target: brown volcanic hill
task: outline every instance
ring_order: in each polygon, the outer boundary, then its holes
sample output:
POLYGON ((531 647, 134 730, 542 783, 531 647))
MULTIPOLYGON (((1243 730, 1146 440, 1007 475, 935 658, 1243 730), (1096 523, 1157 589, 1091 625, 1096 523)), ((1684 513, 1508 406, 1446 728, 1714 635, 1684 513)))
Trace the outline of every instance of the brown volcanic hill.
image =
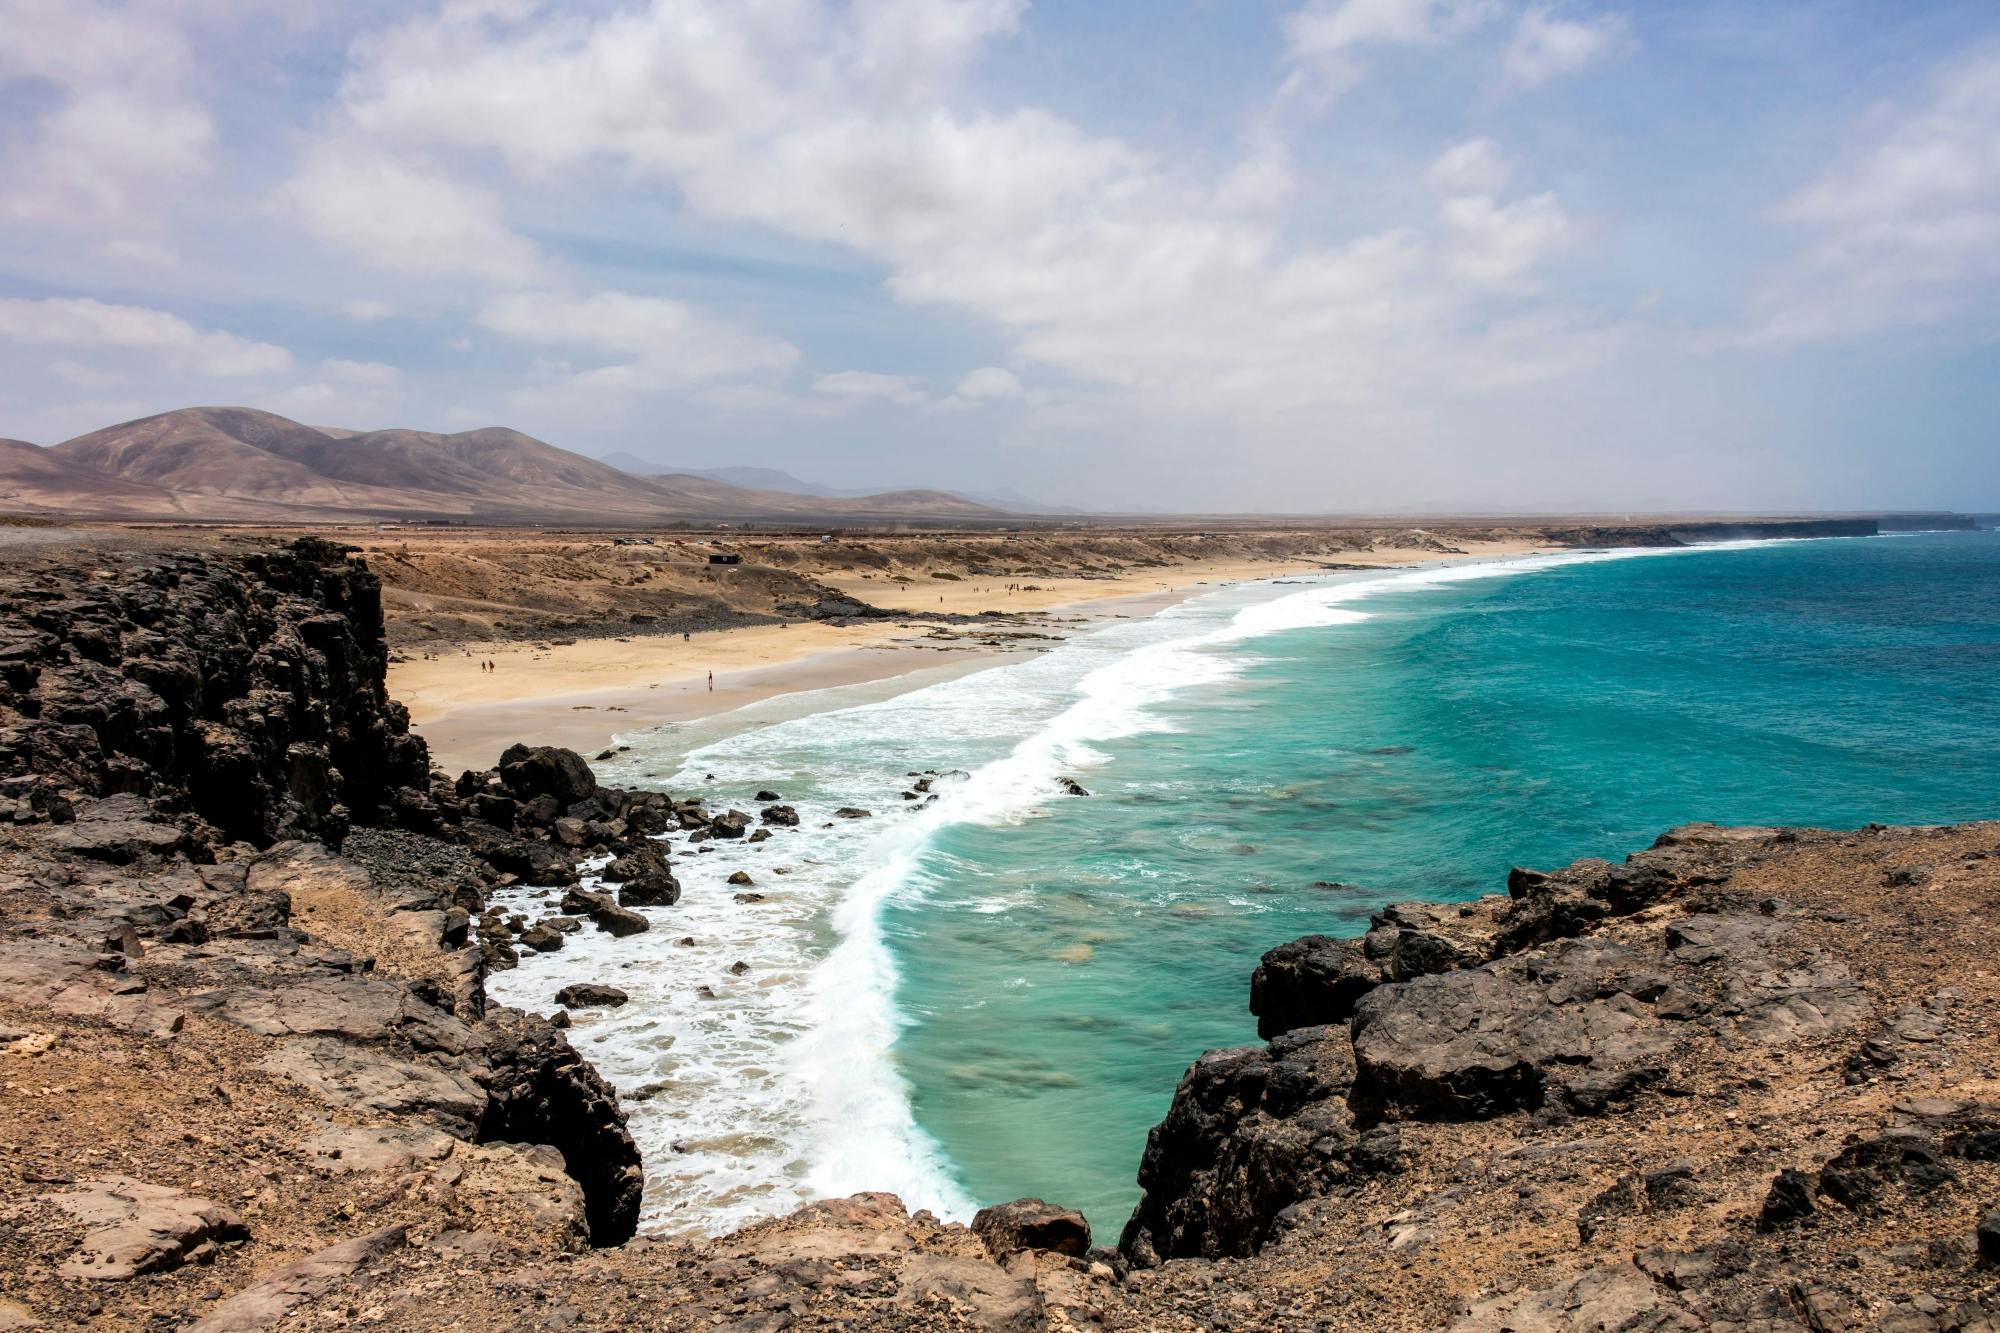
POLYGON ((22 510, 99 517, 286 521, 399 517, 445 517, 507 521, 650 523, 685 518, 818 518, 860 520, 896 518, 991 518, 999 512, 941 492, 909 491, 845 500, 750 489, 690 476, 640 477, 509 429, 495 427, 451 434, 398 429, 359 432, 306 426, 272 413, 241 407, 187 408, 105 428, 46 449, 18 443, 0 454, 0 500, 22 510))
MULTIPOLYGON (((49 452, 80 468, 130 482, 148 483, 185 497, 220 497, 376 513, 435 511, 447 506, 463 513, 467 507, 389 486, 358 484, 324 474, 289 458, 286 451, 326 437, 317 431, 277 415, 244 408, 197 408, 177 411, 101 429, 54 446, 49 452)), ((198 503, 179 506, 183 513, 206 512, 198 503)))
MULTIPOLYGON (((81 513, 110 518, 170 518, 185 515, 187 497, 153 484, 104 474, 77 464, 52 450, 23 441, 0 438, 0 511, 48 515, 81 513)), ((256 507, 218 497, 203 510, 215 509, 217 516, 247 519, 257 517, 256 507)))

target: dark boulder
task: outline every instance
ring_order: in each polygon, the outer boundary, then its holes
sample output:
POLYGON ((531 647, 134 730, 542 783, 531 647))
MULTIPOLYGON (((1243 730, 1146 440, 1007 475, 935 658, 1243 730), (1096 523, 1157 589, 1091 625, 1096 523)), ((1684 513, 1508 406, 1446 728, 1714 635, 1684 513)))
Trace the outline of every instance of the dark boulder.
POLYGON ((1757 1226, 1760 1231, 1769 1232, 1797 1225, 1813 1217, 1817 1212, 1816 1202, 1817 1180, 1813 1175, 1797 1169, 1787 1168, 1779 1172, 1770 1185, 1760 1211, 1757 1226))
POLYGON ((548 953, 560 950, 565 942, 563 934, 545 922, 538 923, 519 935, 518 944, 539 953, 548 953))
POLYGON ((765 824, 792 827, 799 825, 799 817, 795 809, 788 805, 772 805, 761 811, 761 819, 765 824))
POLYGON ((1056 1206, 1035 1197, 979 1209, 970 1225, 973 1232, 980 1236, 995 1259, 1003 1262, 1021 1251, 1050 1251, 1076 1257, 1084 1256, 1090 1248, 1090 1227, 1081 1212, 1056 1206))
POLYGON ((733 809, 710 820, 708 827, 713 836, 721 838, 741 838, 750 823, 750 817, 743 812, 733 809))
POLYGON ((545 842, 501 838, 489 841, 482 840, 475 844, 475 852, 501 873, 514 875, 520 882, 535 886, 560 887, 575 884, 578 877, 573 861, 558 847, 545 842))
POLYGON ((557 1003, 568 1008, 593 1007, 615 1007, 624 1005, 630 999, 626 992, 618 988, 594 983, 583 982, 567 985, 559 990, 555 997, 557 1003))
POLYGON ((572 889, 564 895, 561 905, 563 912, 588 918, 600 928, 616 936, 625 936, 645 932, 650 926, 643 916, 620 905, 604 892, 579 889, 572 889))
POLYGON ((608 864, 601 873, 601 877, 608 882, 617 883, 663 873, 667 870, 667 859, 659 844, 646 840, 608 864))
POLYGON ((677 904, 681 895, 681 886, 674 876, 663 870, 627 880, 618 887, 617 902, 626 907, 667 907, 677 904))
POLYGON ((543 795, 552 798, 557 808, 564 811, 598 793, 598 784, 587 762, 576 752, 558 747, 515 744, 502 754, 498 766, 500 781, 510 795, 525 803, 543 795))
POLYGON ((1268 951, 1252 974, 1249 1008, 1258 1020, 1258 1035, 1268 1040, 1292 1029, 1347 1021, 1361 999, 1385 980, 1380 964, 1367 958, 1361 942, 1311 934, 1268 951))
POLYGON ((643 835, 655 835, 666 832, 674 825, 669 811, 662 807, 650 805, 638 805, 629 810, 625 816, 628 828, 643 835))

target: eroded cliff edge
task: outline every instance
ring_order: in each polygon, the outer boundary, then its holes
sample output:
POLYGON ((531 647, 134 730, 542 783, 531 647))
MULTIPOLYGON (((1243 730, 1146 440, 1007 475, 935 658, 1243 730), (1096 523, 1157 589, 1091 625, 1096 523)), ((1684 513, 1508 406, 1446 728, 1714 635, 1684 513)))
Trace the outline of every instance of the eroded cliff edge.
POLYGON ((2000 1046, 1994 1025, 1994 923, 2000 904, 2000 824, 1866 829, 1851 833, 1691 826, 1618 864, 1585 860, 1553 874, 1514 871, 1507 896, 1454 905, 1405 904, 1380 911, 1361 940, 1308 937, 1271 951, 1253 977, 1252 1002, 1269 1045, 1209 1053, 1187 1073, 1140 1169, 1146 1195, 1121 1238, 1124 1254, 1157 1275, 1138 1284, 1148 1306, 1203 1322, 1205 1288, 1251 1293, 1268 1326, 1489 1329, 1988 1329, 2000 1308, 1992 1265, 2000 1256, 2000 1046))
MULTIPOLYGON (((562 1250, 626 1240, 636 1227, 640 1166, 613 1091, 543 1018, 486 1005, 483 954, 471 930, 485 890, 533 839, 474 820, 386 694, 379 585, 339 547, 309 540, 252 546, 238 556, 101 550, 23 562, 0 579, 0 1051, 8 1223, 0 1241, 8 1273, 38 1293, 22 1310, 0 1306, 0 1322, 184 1322, 200 1305, 145 1275, 200 1267, 205 1292, 224 1289, 333 1232, 368 1254, 399 1241, 409 1225, 478 1230, 490 1212, 538 1246, 562 1250)), ((298 1301, 268 1299, 268 1315, 298 1301)))

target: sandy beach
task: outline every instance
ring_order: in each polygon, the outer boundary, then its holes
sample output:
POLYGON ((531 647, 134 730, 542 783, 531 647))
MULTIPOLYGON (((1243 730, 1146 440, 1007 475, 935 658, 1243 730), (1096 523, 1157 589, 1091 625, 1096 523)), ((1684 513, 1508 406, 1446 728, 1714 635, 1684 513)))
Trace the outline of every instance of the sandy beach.
MULTIPOLYGON (((969 575, 955 580, 906 584, 859 574, 826 578, 828 585, 887 610, 973 615, 989 611, 1011 612, 1021 618, 987 625, 942 626, 926 621, 885 620, 844 626, 816 622, 745 627, 680 635, 642 634, 561 644, 541 642, 468 643, 392 662, 387 676, 390 693, 407 706, 436 763, 448 772, 490 765, 505 746, 522 739, 595 753, 621 732, 719 714, 779 695, 913 675, 913 685, 949 671, 968 669, 1051 643, 1040 635, 1068 636, 1114 615, 1149 615, 1186 596, 1229 584, 1322 570, 1324 561, 1234 559, 1185 564, 1116 576, 1017 579, 969 575)), ((1551 548, 1523 541, 1466 542, 1463 555, 1444 555, 1419 549, 1354 552, 1339 563, 1382 567, 1519 556, 1551 548)))

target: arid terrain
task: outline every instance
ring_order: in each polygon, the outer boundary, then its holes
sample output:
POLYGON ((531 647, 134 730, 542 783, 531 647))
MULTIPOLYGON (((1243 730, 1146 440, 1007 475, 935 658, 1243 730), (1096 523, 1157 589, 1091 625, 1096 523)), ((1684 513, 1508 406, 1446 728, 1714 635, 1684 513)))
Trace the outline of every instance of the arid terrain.
POLYGON ((243 551, 295 536, 320 535, 359 551, 381 580, 392 686, 441 764, 458 772, 522 735, 594 753, 631 728, 707 715, 781 694, 972 665, 993 655, 1040 651, 1108 616, 1150 614, 1175 599, 1232 582, 1314 572, 1505 557, 1579 547, 1661 545, 1745 535, 1848 535, 1898 523, 1965 524, 1962 515, 1828 519, 1678 517, 1610 520, 1446 519, 1421 527, 1375 519, 1126 524, 1064 520, 1004 528, 911 532, 861 525, 800 534, 787 525, 686 527, 475 527, 402 522, 280 526, 66 524, 52 519, 17 518, 0 539, 18 548, 243 551))
POLYGON ((744 488, 690 475, 638 475, 499 426, 450 434, 402 429, 364 431, 308 426, 268 412, 242 407, 196 407, 120 423, 50 446, 0 438, 0 505, 13 512, 118 520, 295 523, 421 519, 529 523, 685 522, 691 519, 841 517, 854 521, 994 519, 999 514, 988 506, 940 491, 905 491, 849 498, 801 495, 744 488))
MULTIPOLYGON (((527 1015, 488 1002, 486 972, 576 931, 674 929, 674 862, 687 841, 744 838, 754 819, 682 795, 605 788, 576 754, 523 744, 456 780, 436 771, 382 684, 388 654, 375 578, 327 543, 217 538, 192 551, 123 536, 81 542, 12 545, 0 581, 0 851, 12 886, 0 913, 0 1328, 380 1328, 1373 1329, 1991 1329, 2000 1315, 2000 1091, 1990 924, 2000 905, 2000 823, 1931 829, 1679 829, 1625 862, 1514 873, 1504 897, 1383 909, 1363 939, 1279 941, 1244 990, 1268 1044, 1209 1054, 1190 1069, 1135 1172, 1146 1194, 1122 1236, 1089 1238, 1059 1200, 998 1206, 967 1229, 874 1195, 830 1201, 713 1241, 633 1238, 640 1165, 615 1095, 564 1038, 579 993, 527 1015), (520 882, 561 888, 563 915, 532 922, 485 910, 491 887, 520 882), (577 885, 580 863, 613 856, 602 891, 577 885)), ((755 837, 812 837, 767 810, 755 837)))

